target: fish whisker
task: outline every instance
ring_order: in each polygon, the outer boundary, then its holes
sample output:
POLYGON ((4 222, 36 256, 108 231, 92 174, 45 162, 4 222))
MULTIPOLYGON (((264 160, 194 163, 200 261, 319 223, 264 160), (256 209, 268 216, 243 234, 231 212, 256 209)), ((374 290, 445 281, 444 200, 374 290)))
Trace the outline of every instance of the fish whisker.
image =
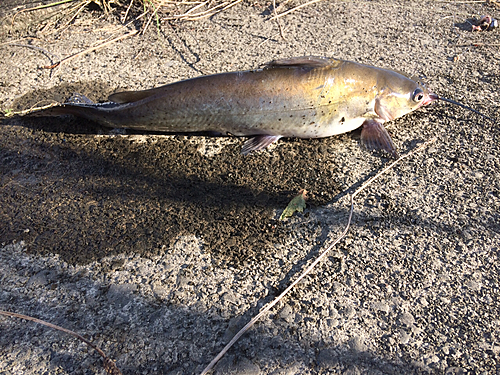
POLYGON ((472 108, 460 103, 453 100, 437 96, 436 99, 439 100, 443 101, 459 106, 463 108, 471 111, 493 122, 497 122, 497 120, 488 116, 487 116, 476 110, 472 108))

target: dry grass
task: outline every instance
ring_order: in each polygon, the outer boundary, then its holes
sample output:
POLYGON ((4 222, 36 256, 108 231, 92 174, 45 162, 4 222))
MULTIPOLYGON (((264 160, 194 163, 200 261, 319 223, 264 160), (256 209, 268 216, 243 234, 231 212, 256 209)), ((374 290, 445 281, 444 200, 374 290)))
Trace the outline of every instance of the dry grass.
POLYGON ((147 0, 55 0, 47 4, 38 0, 23 6, 12 6, 3 17, 4 24, 9 23, 12 29, 34 29, 38 32, 44 32, 48 33, 67 28, 83 11, 100 11, 105 15, 115 16, 121 24, 137 23, 143 33, 152 22, 159 29, 163 21, 195 21, 211 17, 245 1, 247 5, 253 6, 262 9, 269 8, 270 20, 276 19, 287 15, 306 6, 324 0, 285 0, 277 5, 275 1, 271 3, 258 0, 147 0))

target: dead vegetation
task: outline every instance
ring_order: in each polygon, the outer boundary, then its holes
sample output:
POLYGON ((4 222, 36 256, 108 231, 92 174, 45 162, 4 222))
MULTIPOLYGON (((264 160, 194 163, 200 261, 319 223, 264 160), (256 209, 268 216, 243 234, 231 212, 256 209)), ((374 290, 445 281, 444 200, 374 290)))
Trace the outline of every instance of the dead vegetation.
POLYGON ((210 17, 227 10, 238 4, 242 3, 268 12, 270 20, 275 20, 307 6, 324 0, 299 1, 295 0, 285 0, 278 4, 274 2, 263 2, 259 0, 207 0, 203 1, 195 0, 63 0, 55 1, 45 4, 41 1, 28 2, 23 5, 16 5, 19 1, 14 1, 4 6, 3 11, 0 15, 2 24, 9 24, 11 30, 35 30, 39 32, 56 32, 67 27, 84 11, 93 11, 100 12, 105 16, 115 17, 123 25, 134 23, 143 34, 150 24, 156 24, 157 29, 161 27, 162 23, 172 21, 195 21, 210 17))
POLYGON ((53 69, 58 67, 64 62, 92 51, 105 47, 114 42, 136 35, 143 35, 150 26, 156 28, 157 34, 161 37, 165 25, 170 30, 174 22, 185 22, 196 21, 211 17, 227 10, 241 3, 256 8, 268 14, 269 22, 276 22, 282 38, 286 39, 285 32, 280 23, 280 18, 305 7, 324 0, 311 0, 307 1, 293 0, 285 0, 278 5, 275 0, 265 3, 260 0, 207 0, 203 1, 195 0, 56 0, 46 4, 41 1, 24 2, 19 6, 20 0, 14 0, 0 7, 0 42, 8 37, 19 33, 23 42, 27 35, 34 35, 36 39, 55 38, 71 26, 83 12, 95 12, 98 17, 109 17, 114 19, 117 26, 115 30, 111 30, 110 36, 99 44, 69 55, 63 58, 59 58, 48 51, 28 43, 6 42, 5 44, 36 49, 48 56, 52 56, 49 65, 40 67, 46 69, 53 69))

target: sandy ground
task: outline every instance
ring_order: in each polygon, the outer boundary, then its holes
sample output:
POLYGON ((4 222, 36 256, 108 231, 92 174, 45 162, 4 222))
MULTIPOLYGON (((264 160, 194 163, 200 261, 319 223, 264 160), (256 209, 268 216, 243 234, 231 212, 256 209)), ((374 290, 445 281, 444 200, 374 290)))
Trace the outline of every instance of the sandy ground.
MULTIPOLYGON (((359 132, 318 140, 285 139, 266 151, 245 158, 238 153, 244 140, 114 131, 72 118, 34 119, 3 119, 0 128, 0 309, 27 314, 73 330, 89 338, 115 360, 124 374, 198 374, 234 335, 260 308, 283 290, 345 227, 349 194, 390 160, 359 148, 359 132), (288 201, 303 188, 312 193, 307 209, 286 222, 276 220, 288 201)), ((497 124, 460 108, 441 103, 395 120, 389 129, 401 154, 435 136, 435 144, 401 162, 359 197, 350 233, 304 281, 230 350, 215 369, 217 374, 400 374, 404 373, 489 374, 500 373, 499 241, 500 237, 500 132, 497 124)), ((320 2, 280 18, 286 41, 271 18, 270 3, 244 2, 211 18, 195 22, 163 22, 159 35, 153 22, 143 35, 136 35, 66 62, 56 69, 41 69, 67 56, 144 26, 143 20, 121 28, 118 13, 106 16, 94 8, 84 10, 68 26, 42 23, 37 12, 18 15, 12 30, 10 17, 3 19, 0 37, 0 110, 15 111, 63 100, 78 91, 99 102, 118 89, 144 89, 203 74, 250 69, 277 58, 306 55, 331 56, 399 70, 424 79, 433 91, 471 106, 492 117, 500 118, 498 31, 473 33, 469 22, 485 13, 500 16, 498 4, 392 0, 378 1, 320 2)), ((0 374, 104 374, 101 359, 76 339, 30 322, 1 317, 0 322, 0 374)), ((11 14, 15 2, 5 2, 0 15, 11 14)))

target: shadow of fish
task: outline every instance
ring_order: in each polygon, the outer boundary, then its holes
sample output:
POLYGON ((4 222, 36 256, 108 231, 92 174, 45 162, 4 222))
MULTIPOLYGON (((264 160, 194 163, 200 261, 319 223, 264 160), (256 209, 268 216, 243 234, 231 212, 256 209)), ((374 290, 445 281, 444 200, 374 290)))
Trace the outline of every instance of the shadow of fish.
POLYGON ((348 132, 362 126, 361 143, 370 150, 382 150, 397 158, 396 148, 383 124, 411 112, 440 98, 418 83, 394 71, 337 59, 321 57, 300 57, 274 61, 257 70, 217 74, 190 79, 147 90, 113 93, 107 103, 95 104, 85 97, 77 94, 69 102, 30 114, 32 116, 53 116, 69 114, 88 119, 108 127, 169 132, 212 132, 237 136, 251 136, 244 144, 242 150, 244 154, 263 149, 282 137, 320 138, 348 132))

